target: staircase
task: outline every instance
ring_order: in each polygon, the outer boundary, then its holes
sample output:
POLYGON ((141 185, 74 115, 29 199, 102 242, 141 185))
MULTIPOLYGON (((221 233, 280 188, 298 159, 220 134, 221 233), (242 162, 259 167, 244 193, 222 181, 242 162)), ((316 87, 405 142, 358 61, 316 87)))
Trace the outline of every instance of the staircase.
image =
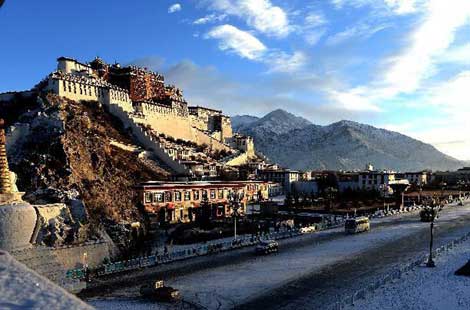
POLYGON ((120 106, 118 104, 105 101, 104 105, 110 113, 121 120, 125 127, 130 129, 132 133, 143 146, 153 152, 160 162, 164 164, 164 169, 170 171, 176 175, 189 175, 191 171, 177 161, 173 160, 160 145, 159 141, 150 135, 146 132, 130 117, 128 112, 126 111, 120 106))

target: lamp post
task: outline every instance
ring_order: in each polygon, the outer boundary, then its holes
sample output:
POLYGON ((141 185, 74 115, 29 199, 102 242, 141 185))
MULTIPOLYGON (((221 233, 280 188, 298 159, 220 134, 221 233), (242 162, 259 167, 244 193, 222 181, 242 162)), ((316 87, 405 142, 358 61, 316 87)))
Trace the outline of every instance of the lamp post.
POLYGON ((430 238, 429 255, 428 260, 426 264, 426 267, 432 268, 435 267, 435 263, 433 259, 433 252, 432 254, 433 248, 433 237, 434 221, 438 211, 435 207, 436 207, 436 202, 433 200, 431 203, 431 215, 430 234, 430 238))
POLYGON ((232 214, 234 218, 234 239, 237 240, 237 219, 239 215, 240 202, 243 200, 243 192, 235 193, 237 192, 230 191, 229 193, 229 197, 230 207, 232 210, 232 214))
POLYGON ((381 184, 380 187, 382 189, 383 195, 383 209, 385 213, 386 205, 386 194, 388 190, 388 186, 385 184, 381 184))
POLYGON ((440 183, 441 191, 441 199, 444 199, 444 194, 445 188, 447 185, 447 183, 443 182, 440 183))

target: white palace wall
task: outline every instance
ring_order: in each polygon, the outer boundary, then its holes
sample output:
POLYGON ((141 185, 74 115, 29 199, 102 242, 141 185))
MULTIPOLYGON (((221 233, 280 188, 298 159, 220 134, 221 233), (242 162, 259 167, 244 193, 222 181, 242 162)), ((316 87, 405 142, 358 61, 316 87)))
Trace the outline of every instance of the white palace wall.
POLYGON ((83 100, 87 101, 97 101, 103 104, 107 104, 107 103, 119 105, 123 110, 129 113, 134 112, 131 99, 126 91, 98 85, 91 82, 83 82, 66 79, 56 78, 50 78, 48 82, 48 90, 52 91, 58 95, 75 101, 79 101, 83 100))
POLYGON ((150 125, 153 129, 159 133, 163 133, 176 139, 181 139, 189 141, 196 141, 195 137, 192 130, 190 119, 188 115, 180 115, 176 110, 166 106, 147 103, 142 103, 142 111, 145 116, 145 119, 136 119, 136 121, 145 125, 150 125))
POLYGON ((134 117, 135 110, 128 93, 124 90, 112 88, 111 86, 105 84, 101 85, 99 81, 72 78, 68 76, 56 77, 50 78, 48 82, 48 90, 52 91, 58 95, 76 101, 97 101, 109 107, 115 105, 120 108, 119 118, 124 122, 126 126, 131 126, 130 122, 149 126, 158 133, 163 133, 176 139, 180 139, 195 142, 199 144, 206 144, 217 150, 229 150, 230 148, 225 144, 220 142, 220 131, 217 138, 212 137, 192 125, 193 120, 189 114, 171 107, 152 103, 142 103, 142 113, 146 117, 134 117))

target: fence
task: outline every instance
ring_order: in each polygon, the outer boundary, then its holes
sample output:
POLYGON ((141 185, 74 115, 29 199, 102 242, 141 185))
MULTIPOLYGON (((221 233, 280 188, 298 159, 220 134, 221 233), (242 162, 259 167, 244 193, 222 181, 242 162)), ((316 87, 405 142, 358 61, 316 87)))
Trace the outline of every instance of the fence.
MULTIPOLYGON (((383 278, 379 279, 366 287, 362 289, 356 291, 352 294, 342 299, 334 304, 329 308, 332 310, 339 310, 349 306, 354 306, 355 302, 360 299, 365 299, 368 294, 372 293, 376 290, 390 282, 397 279, 401 278, 403 274, 413 270, 415 268, 422 265, 428 258, 430 256, 427 254, 423 254, 416 259, 409 263, 399 267, 395 269, 388 273, 383 278)), ((467 234, 460 238, 454 240, 440 247, 436 248, 433 252, 433 256, 435 257, 443 253, 447 252, 462 243, 470 239, 470 231, 467 234)))
MULTIPOLYGON (((158 265, 171 263, 177 261, 189 259, 195 257, 208 255, 232 250, 255 245, 264 239, 274 239, 276 240, 295 237, 301 235, 298 229, 287 231, 277 232, 264 235, 262 238, 252 237, 243 237, 240 239, 214 243, 186 249, 166 254, 141 257, 133 259, 105 264, 97 268, 91 273, 100 276, 106 275, 158 265)), ((85 268, 78 268, 70 270, 66 272, 66 279, 85 279, 87 272, 85 268)))
MULTIPOLYGON (((101 276, 153 266, 189 259, 195 257, 218 253, 255 245, 263 239, 272 239, 277 240, 296 237, 304 234, 298 229, 283 231, 266 234, 261 239, 252 237, 243 237, 237 240, 221 242, 217 242, 188 249, 186 249, 162 255, 155 255, 143 257, 122 261, 105 264, 97 268, 91 273, 97 276, 101 276)), ((79 268, 66 271, 66 279, 85 279, 87 271, 83 268, 79 268)), ((341 227, 344 224, 345 218, 341 218, 330 225, 325 224, 321 225, 317 223, 315 231, 319 231, 341 227)), ((403 212, 412 212, 421 209, 421 205, 414 208, 408 208, 403 212)), ((388 213, 383 216, 392 216, 396 213, 388 213)), ((369 216, 372 218, 378 217, 375 213, 369 216)))

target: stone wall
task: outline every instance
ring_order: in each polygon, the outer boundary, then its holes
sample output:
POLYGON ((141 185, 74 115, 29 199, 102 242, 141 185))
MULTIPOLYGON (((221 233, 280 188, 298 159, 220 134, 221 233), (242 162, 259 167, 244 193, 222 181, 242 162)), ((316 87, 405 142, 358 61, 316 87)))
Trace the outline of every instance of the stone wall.
POLYGON ((194 127, 192 127, 195 136, 195 140, 199 145, 205 144, 212 147, 212 149, 221 151, 222 150, 228 151, 232 149, 227 145, 222 143, 217 139, 213 137, 210 136, 204 132, 194 127))
POLYGON ((191 125, 189 115, 186 113, 178 113, 177 110, 167 106, 148 103, 142 103, 142 112, 145 116, 145 119, 140 118, 135 120, 138 122, 145 125, 150 125, 152 129, 159 133, 163 133, 176 139, 181 139, 189 141, 196 141, 191 125))
POLYGON ((11 254, 19 261, 40 274, 59 284, 65 277, 66 271, 70 269, 80 268, 85 264, 92 268, 101 265, 105 259, 111 259, 111 249, 107 242, 97 242, 76 246, 56 248, 44 247, 35 247, 19 251, 12 251, 11 254))

